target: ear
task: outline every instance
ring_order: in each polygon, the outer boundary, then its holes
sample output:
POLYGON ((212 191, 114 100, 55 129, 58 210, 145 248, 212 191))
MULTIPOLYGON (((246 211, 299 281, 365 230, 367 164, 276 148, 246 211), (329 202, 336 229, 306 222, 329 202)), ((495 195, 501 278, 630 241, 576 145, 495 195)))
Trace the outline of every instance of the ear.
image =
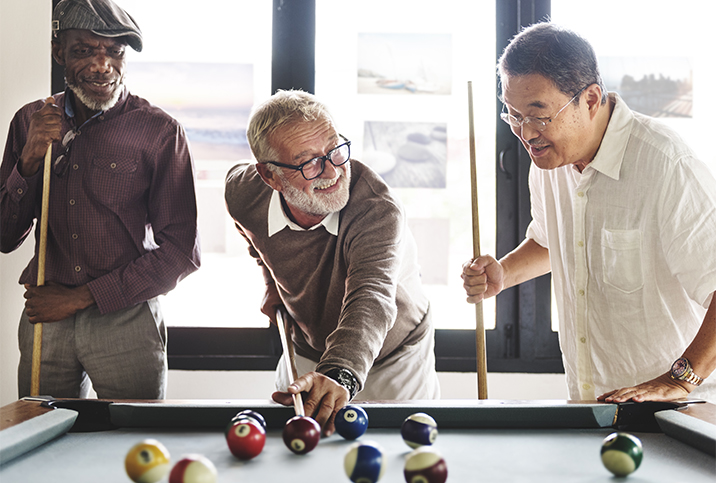
POLYGON ((51 44, 52 48, 52 55, 55 60, 59 65, 64 66, 65 64, 64 56, 64 52, 62 43, 57 40, 52 40, 51 44))
POLYGON ((602 91, 600 86, 596 83, 587 87, 582 94, 585 100, 590 114, 590 118, 594 118, 596 115, 601 105, 602 97, 602 91))
POLYGON ((265 163, 258 162, 255 166, 258 173, 264 182, 273 189, 280 192, 284 189, 280 179, 274 172, 269 169, 265 163))

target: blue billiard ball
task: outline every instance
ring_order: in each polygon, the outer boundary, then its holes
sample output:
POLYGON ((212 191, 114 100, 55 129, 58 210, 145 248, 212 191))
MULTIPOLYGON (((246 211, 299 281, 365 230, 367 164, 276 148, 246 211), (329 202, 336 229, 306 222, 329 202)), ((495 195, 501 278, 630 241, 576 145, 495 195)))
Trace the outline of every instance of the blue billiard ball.
POLYGON ((414 449, 419 447, 432 445, 436 440, 438 433, 437 424, 433 418, 427 414, 423 413, 416 413, 406 418, 401 427, 401 436, 407 445, 414 449))
POLYGON ((601 449, 601 457, 604 467, 615 475, 619 477, 627 476, 633 472, 639 467, 643 457, 643 447, 641 441, 636 437, 630 434, 621 432, 615 432, 606 437, 603 442, 601 449))
POLYGON ((344 467, 346 474, 353 483, 375 483, 382 477, 385 470, 385 460, 382 449, 380 446, 372 442, 358 442, 351 445, 344 458, 344 467))
POLYGON ((363 435, 367 429, 368 425, 368 417, 364 409, 359 406, 353 405, 346 405, 337 412, 335 419, 335 428, 339 435, 348 440, 354 440, 363 435))

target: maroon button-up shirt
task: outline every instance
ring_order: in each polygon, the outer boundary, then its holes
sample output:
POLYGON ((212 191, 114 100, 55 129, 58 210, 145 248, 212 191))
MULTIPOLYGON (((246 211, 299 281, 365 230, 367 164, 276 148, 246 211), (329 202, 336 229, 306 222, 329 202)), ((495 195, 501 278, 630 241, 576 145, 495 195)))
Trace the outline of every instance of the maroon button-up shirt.
MULTIPOLYGON (((128 93, 126 88, 116 105, 78 127, 68 115, 63 115, 62 135, 79 128, 67 151, 60 142, 53 145, 53 163, 65 151, 67 158, 66 170, 53 169, 50 188, 47 253, 45 273, 46 280, 69 286, 88 285, 102 313, 107 313, 139 303, 169 291, 184 277, 198 268, 200 263, 193 162, 184 130, 178 122, 162 110, 143 99, 128 93)), ((0 251, 7 253, 19 247, 31 231, 34 221, 41 216, 42 169, 33 177, 23 178, 16 168, 27 138, 31 114, 43 107, 43 100, 26 105, 17 112, 11 124, 0 170, 0 251)), ((39 233, 37 229, 35 255, 21 275, 19 283, 36 285, 39 233)), ((64 112, 69 93, 55 95, 56 102, 64 112)))

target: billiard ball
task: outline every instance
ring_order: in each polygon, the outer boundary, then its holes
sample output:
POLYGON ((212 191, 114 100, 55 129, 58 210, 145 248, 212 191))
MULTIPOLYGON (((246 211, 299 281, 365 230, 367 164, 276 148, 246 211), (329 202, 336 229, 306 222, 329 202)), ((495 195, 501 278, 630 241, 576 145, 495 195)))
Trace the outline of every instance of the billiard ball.
POLYGON ((303 416, 295 416, 287 421, 283 431, 283 440, 286 446, 293 452, 297 454, 305 454, 313 450, 317 445, 320 439, 320 427, 316 421, 309 417, 303 416))
POLYGON ((404 475, 407 483, 444 483, 447 479, 447 467, 445 461, 439 453, 431 447, 423 446, 413 451, 407 456, 404 468, 404 475))
POLYGON ((254 419, 238 419, 233 421, 230 428, 226 434, 226 438, 227 444, 232 454, 239 459, 247 460, 253 458, 261 453, 265 444, 266 436, 264 428, 254 419))
POLYGON ((202 455, 196 454, 190 454, 185 456, 175 464, 170 473, 169 478, 169 483, 216 483, 217 479, 217 471, 214 465, 209 459, 202 455))
POLYGON ((146 439, 133 446, 126 455, 125 462, 125 469, 130 479, 137 483, 155 483, 162 479, 168 472, 170 468, 170 455, 165 446, 155 439, 146 439))
POLYGON ((356 442, 348 450, 344 458, 344 467, 346 474, 353 483, 376 483, 383 475, 386 466, 382 448, 374 442, 356 442))
POLYGON ((243 410, 236 414, 232 419, 232 421, 244 418, 249 418, 254 420, 258 422, 262 426, 265 431, 266 429, 266 422, 264 417, 259 413, 253 410, 247 409, 248 410, 243 410))
POLYGON ((621 432, 615 432, 606 437, 603 442, 601 449, 601 457, 604 467, 615 475, 621 477, 629 475, 639 467, 643 457, 643 447, 641 441, 636 437, 630 434, 621 432))
POLYGON ((344 438, 350 440, 354 440, 364 434, 368 426, 368 417, 364 409, 359 406, 353 405, 346 405, 337 412, 334 423, 336 431, 344 438))
POLYGON ((435 441, 438 434, 437 425, 434 419, 426 413, 415 413, 406 418, 402 424, 401 429, 401 436, 407 445, 414 449, 419 447, 432 445, 435 441))

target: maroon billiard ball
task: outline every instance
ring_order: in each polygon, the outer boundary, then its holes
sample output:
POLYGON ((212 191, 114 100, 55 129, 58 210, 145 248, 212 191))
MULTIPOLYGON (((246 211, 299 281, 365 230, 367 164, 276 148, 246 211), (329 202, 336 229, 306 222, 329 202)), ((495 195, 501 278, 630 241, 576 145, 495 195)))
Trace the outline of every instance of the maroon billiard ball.
POLYGON ((296 454, 305 454, 313 450, 317 445, 320 439, 320 427, 316 421, 309 417, 301 416, 296 416, 287 421, 283 431, 283 440, 285 444, 290 450, 296 454))
POLYGON ((185 456, 175 464, 170 473, 169 478, 169 483, 216 483, 217 479, 217 471, 215 466, 209 459, 202 455, 196 454, 191 454, 185 456))
POLYGON ((447 479, 447 467, 445 461, 437 451, 428 446, 423 446, 413 451, 407 456, 404 468, 404 475, 407 483, 444 483, 447 479))
POLYGON ((264 447, 266 439, 265 429, 256 421, 251 419, 239 419, 234 420, 226 434, 226 440, 231 453, 236 457, 243 460, 251 459, 260 454, 264 447))

